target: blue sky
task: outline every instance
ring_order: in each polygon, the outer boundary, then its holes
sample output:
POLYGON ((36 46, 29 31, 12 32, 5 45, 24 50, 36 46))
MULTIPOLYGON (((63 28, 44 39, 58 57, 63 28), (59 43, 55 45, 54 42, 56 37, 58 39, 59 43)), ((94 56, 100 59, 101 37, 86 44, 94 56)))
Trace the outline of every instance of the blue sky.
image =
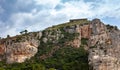
POLYGON ((56 25, 65 22, 69 21, 69 19, 80 18, 87 18, 92 19, 97 18, 101 19, 104 23, 118 26, 120 28, 120 8, 120 0, 0 0, 0 37, 5 37, 9 34, 11 36, 15 36, 13 35, 19 34, 19 32, 26 29, 29 31, 36 31, 43 30, 43 29, 53 25, 56 25))

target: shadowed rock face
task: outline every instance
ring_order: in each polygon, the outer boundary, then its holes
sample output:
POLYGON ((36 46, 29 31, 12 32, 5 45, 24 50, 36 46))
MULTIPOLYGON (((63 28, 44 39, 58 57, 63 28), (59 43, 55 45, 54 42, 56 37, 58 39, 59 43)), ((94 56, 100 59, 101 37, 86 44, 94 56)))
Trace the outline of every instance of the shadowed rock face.
MULTIPOLYGON (((85 48, 89 53, 88 59, 89 61, 89 65, 93 67, 94 70, 120 70, 120 50, 119 52, 120 46, 120 30, 117 30, 113 27, 111 28, 102 23, 99 19, 95 19, 91 21, 87 23, 87 24, 83 22, 83 24, 78 24, 67 26, 63 26, 61 31, 61 28, 51 30, 47 30, 47 29, 42 32, 37 32, 29 33, 21 35, 0 40, 0 60, 6 60, 7 63, 11 63, 18 62, 20 63, 26 61, 24 60, 29 59, 35 55, 38 51, 38 47, 39 45, 40 47, 43 42, 45 44, 49 42, 55 44, 55 45, 51 51, 47 54, 42 54, 45 56, 41 56, 39 57, 44 58, 51 57, 53 53, 61 48, 58 44, 60 39, 66 37, 64 38, 70 38, 67 36, 71 36, 72 35, 67 35, 70 34, 75 35, 74 39, 69 40, 69 39, 66 40, 63 44, 67 45, 71 45, 73 47, 78 48, 82 45, 83 46, 85 46, 85 48), (84 39, 87 40, 87 44, 82 44, 82 40, 84 39), (73 34, 78 34, 76 35, 73 34), (69 33, 67 34, 65 33, 69 33), (62 32, 63 31, 65 32, 62 32), (42 43, 41 42, 42 40, 42 43), (55 47, 56 46, 58 47, 55 47)), ((74 22, 69 22, 72 23, 78 23, 82 20, 78 20, 74 22)), ((83 20, 86 21, 88 20, 83 20)))

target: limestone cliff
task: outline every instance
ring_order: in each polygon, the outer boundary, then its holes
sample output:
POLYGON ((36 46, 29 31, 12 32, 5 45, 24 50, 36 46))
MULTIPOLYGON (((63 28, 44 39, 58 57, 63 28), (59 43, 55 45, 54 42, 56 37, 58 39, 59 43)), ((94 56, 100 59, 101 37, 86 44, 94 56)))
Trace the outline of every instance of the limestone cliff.
POLYGON ((19 63, 23 62, 27 59, 29 59, 35 55, 37 53, 38 49, 37 48, 39 44, 39 40, 42 35, 41 32, 31 32, 31 33, 20 35, 18 35, 14 37, 10 37, 5 39, 1 39, 0 42, 0 61, 4 60, 8 63, 12 63, 19 62, 19 63))
POLYGON ((8 63, 20 62, 19 63, 23 62, 27 59, 29 59, 34 56, 37 55, 39 59, 43 59, 43 60, 53 56, 54 53, 61 48, 64 47, 73 46, 71 47, 78 48, 84 46, 84 48, 89 54, 88 56, 89 64, 92 68, 94 70, 120 70, 120 55, 119 57, 120 51, 119 52, 120 46, 120 30, 116 28, 118 27, 107 25, 106 25, 98 19, 93 19, 92 21, 85 19, 77 19, 73 20, 69 20, 71 21, 57 26, 50 27, 40 32, 33 32, 8 38, 0 40, 0 59, 1 61, 5 60, 8 63), (46 49, 46 51, 43 51, 43 49, 46 49))
MULTIPOLYGON (((101 25, 97 26, 98 30, 97 32, 96 30, 95 32, 96 29, 93 30, 94 32, 90 39, 91 45, 91 46, 95 46, 89 49, 89 57, 90 63, 93 67, 95 70, 120 70, 120 58, 119 60, 120 56, 119 57, 120 50, 119 52, 120 46, 120 30, 119 30, 115 27, 107 25, 106 27, 105 25, 101 27, 101 25)), ((94 22, 97 23, 97 21, 94 22)))

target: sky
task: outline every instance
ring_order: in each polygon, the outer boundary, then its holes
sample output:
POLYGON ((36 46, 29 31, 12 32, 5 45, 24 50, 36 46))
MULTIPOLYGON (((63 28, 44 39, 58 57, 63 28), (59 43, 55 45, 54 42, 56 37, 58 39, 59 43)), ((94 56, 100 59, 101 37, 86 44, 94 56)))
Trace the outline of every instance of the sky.
POLYGON ((101 19, 102 22, 106 24, 109 24, 117 26, 120 28, 120 0, 0 0, 0 37, 6 37, 7 35, 14 36, 21 33, 18 33, 26 29, 30 32, 33 31, 39 31, 51 26, 60 24, 61 23, 68 22, 70 18, 71 19, 87 18, 91 20, 95 18, 97 18, 101 19))

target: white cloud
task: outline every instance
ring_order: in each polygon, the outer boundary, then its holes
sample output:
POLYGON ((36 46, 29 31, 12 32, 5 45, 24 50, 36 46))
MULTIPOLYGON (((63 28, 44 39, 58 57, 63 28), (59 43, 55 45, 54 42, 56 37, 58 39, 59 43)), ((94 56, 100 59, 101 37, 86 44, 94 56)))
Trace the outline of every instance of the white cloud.
POLYGON ((18 8, 23 8, 33 3, 33 0, 26 0, 28 1, 22 0, 16 0, 15 7, 18 8))
POLYGON ((34 0, 37 5, 42 5, 49 8, 53 8, 60 3, 60 0, 34 0))
POLYGON ((57 21, 58 21, 62 22, 58 19, 57 20, 56 22, 54 19, 57 19, 55 18, 60 16, 53 16, 47 11, 41 11, 37 12, 34 8, 31 12, 25 13, 21 13, 21 12, 13 14, 14 15, 11 15, 10 19, 6 22, 4 23, 12 23, 12 25, 10 26, 4 26, 4 28, 2 31, 1 29, 2 35, 0 34, 2 37, 6 37, 7 34, 8 36, 8 34, 12 36, 17 35, 15 34, 19 34, 20 31, 27 29, 29 31, 38 31, 43 29, 47 27, 53 25, 51 24, 59 23, 57 21))
POLYGON ((67 2, 64 4, 62 5, 65 7, 60 10, 55 12, 59 13, 64 14, 70 18, 77 18, 84 17, 88 17, 92 15, 92 13, 90 9, 91 9, 91 3, 86 3, 82 1, 78 1, 80 2, 67 2))
MULTIPOLYGON (((36 4, 39 8, 41 5, 46 8, 42 10, 36 7, 35 7, 31 9, 30 7, 31 11, 32 12, 19 12, 12 14, 11 15, 8 21, 4 22, 8 24, 8 27, 7 25, 5 29, 4 27, 4 31, 0 30, 1 33, 2 31, 2 35, 0 35, 0 36, 4 37, 8 34, 13 35, 11 36, 18 34, 19 34, 20 31, 26 29, 29 31, 37 31, 53 25, 54 25, 67 21, 72 18, 92 18, 92 19, 97 17, 98 18, 111 17, 118 18, 116 19, 120 18, 120 4, 119 0, 111 1, 113 0, 103 0, 99 2, 84 2, 84 0, 74 1, 64 2, 66 3, 61 2, 61 0, 29 0, 29 2, 22 0, 19 3, 19 0, 16 4, 16 5, 19 4, 19 6, 23 7, 30 4, 35 2, 35 6, 36 4), (57 11, 55 7, 58 5, 62 6, 62 8, 58 10, 57 11), (8 23, 12 23, 12 24, 10 27, 8 23), (117 5, 115 5, 116 3, 117 1, 117 5)), ((1 23, 3 23, 2 21, 1 23)))

